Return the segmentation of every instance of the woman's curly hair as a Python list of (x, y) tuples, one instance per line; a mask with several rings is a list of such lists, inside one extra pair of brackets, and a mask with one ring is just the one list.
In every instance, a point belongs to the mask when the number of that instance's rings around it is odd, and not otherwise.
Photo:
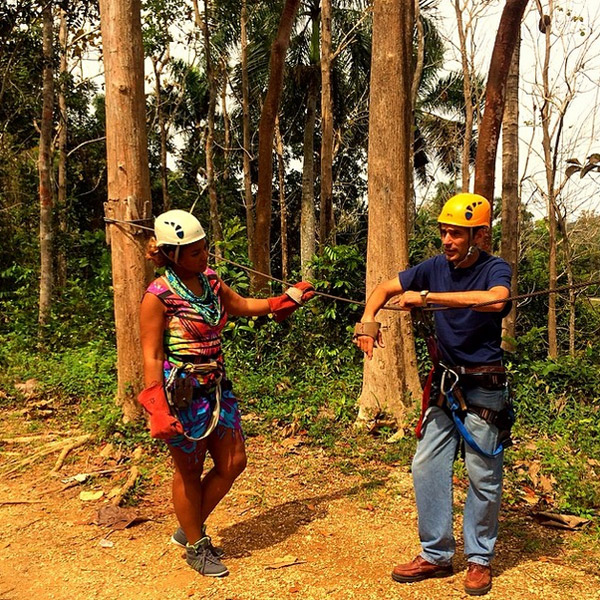
[(161, 247), (157, 246), (157, 241), (155, 237), (151, 237), (148, 242), (146, 253), (145, 257), (153, 262), (157, 268), (163, 267), (174, 263), (167, 257), (170, 252), (175, 250), (175, 246), (165, 245)]

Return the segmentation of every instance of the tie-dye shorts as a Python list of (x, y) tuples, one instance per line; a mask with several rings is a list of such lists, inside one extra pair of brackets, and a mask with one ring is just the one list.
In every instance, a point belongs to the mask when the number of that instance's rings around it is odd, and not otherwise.
[[(194, 394), (189, 407), (177, 410), (177, 416), (188, 436), (194, 438), (200, 437), (206, 432), (215, 402), (215, 391), (201, 393), (200, 387)], [(222, 389), (219, 420), (215, 431), (221, 438), (229, 432), (234, 434), (243, 436), (241, 421), (241, 416), (238, 406), (238, 400), (230, 389)], [(186, 453), (192, 453), (196, 450), (198, 443), (189, 439), (182, 434), (166, 440), (168, 445), (178, 448)], [(231, 387), (226, 385), (223, 387)]]

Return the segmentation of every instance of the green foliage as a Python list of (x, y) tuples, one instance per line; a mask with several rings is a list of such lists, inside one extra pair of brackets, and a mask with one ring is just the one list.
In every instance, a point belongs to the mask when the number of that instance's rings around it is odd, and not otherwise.
[(600, 488), (596, 471), (600, 458), (600, 390), (597, 385), (600, 374), (600, 355), (595, 348), (590, 348), (576, 357), (562, 357), (556, 360), (538, 360), (524, 354), (510, 366), (516, 400), (517, 420), (515, 431), (516, 437), (521, 439), (514, 452), (513, 461), (537, 461), (540, 465), (540, 474), (555, 482), (549, 499), (559, 511), (581, 514), (588, 514), (600, 504)]
[[(268, 422), (297, 423), (323, 445), (333, 444), (336, 431), (353, 421), (356, 413), (356, 402), (361, 386), (362, 358), (351, 343), (351, 325), (360, 316), (360, 307), (354, 304), (316, 297), (280, 325), (270, 317), (252, 318), (238, 318), (228, 323), (224, 335), (225, 352), (230, 375), (235, 383), (236, 389), (247, 409), (261, 415)], [(323, 255), (315, 259), (315, 288), (346, 298), (363, 297), (364, 259), (353, 247), (337, 246), (324, 249)], [(235, 226), (227, 233), (223, 247), (230, 251), (235, 249), (235, 237), (242, 230)], [(227, 275), (234, 275), (236, 267), (218, 266), (228, 284)], [(242, 285), (248, 285), (242, 277)]]

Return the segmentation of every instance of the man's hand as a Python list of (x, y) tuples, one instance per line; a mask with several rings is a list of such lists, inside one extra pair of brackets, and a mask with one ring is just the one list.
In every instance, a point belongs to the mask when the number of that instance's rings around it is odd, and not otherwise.
[(413, 308), (418, 308), (423, 307), (423, 299), (420, 292), (412, 291), (408, 290), (390, 300), (389, 304), (397, 306), (404, 310), (409, 311)]
[(366, 354), (369, 359), (372, 359), (374, 347), (385, 347), (383, 340), (381, 331), (378, 331), (376, 339), (368, 335), (358, 335), (353, 339), (353, 343), (361, 350)]

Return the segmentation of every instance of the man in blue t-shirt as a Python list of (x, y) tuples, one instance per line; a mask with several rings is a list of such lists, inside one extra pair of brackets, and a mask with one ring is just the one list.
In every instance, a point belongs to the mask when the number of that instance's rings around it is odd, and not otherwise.
[(490, 565), (497, 536), (502, 483), (503, 452), (498, 450), (499, 430), (490, 416), (500, 413), (507, 401), (501, 349), (501, 320), (510, 309), (509, 295), (511, 283), (511, 268), (504, 260), (490, 255), (480, 249), (490, 222), (490, 204), (483, 196), (465, 193), (453, 197), (445, 204), (438, 219), (444, 253), (399, 273), (398, 277), (379, 284), (368, 299), (362, 319), (355, 329), (354, 342), (371, 360), (374, 348), (383, 343), (375, 316), (391, 298), (397, 297), (394, 303), (406, 310), (430, 305), (448, 308), (434, 312), (438, 358), (442, 366), (437, 365), (438, 381), (442, 370), (464, 374), (460, 381), (461, 400), (466, 411), (461, 412), (461, 423), (456, 422), (446, 403), (450, 397), (433, 393), (423, 419), (422, 433), (412, 465), (413, 478), (418, 514), (418, 523), (422, 552), (412, 561), (395, 567), (391, 575), (397, 582), (412, 582), (434, 577), (444, 577), (453, 574), (452, 562), (455, 546), (452, 525), (452, 467), (461, 438), (458, 425), (463, 424), (479, 451), (465, 443), (465, 461), (470, 483), (464, 510), (464, 549), (469, 563), (464, 588), (469, 595), (483, 595), (491, 589), (492, 577)]

